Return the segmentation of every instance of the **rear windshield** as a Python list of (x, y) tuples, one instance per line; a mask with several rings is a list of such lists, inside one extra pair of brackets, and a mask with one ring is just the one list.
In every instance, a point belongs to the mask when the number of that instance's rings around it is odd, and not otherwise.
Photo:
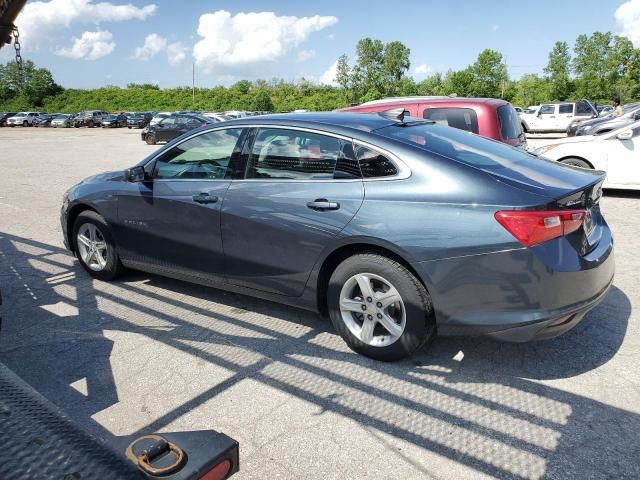
[(425, 119), (433, 120), (437, 123), (460, 129), (469, 131), (474, 133), (478, 133), (478, 125), (477, 114), (473, 109), (467, 108), (429, 108), (425, 110), (423, 115)]
[(524, 162), (535, 161), (541, 161), (529, 154), (499, 142), (485, 139), (461, 130), (440, 128), (436, 125), (419, 124), (412, 126), (401, 126), (393, 125), (376, 130), (375, 133), (402, 141), (413, 145), (417, 145), (430, 152), (450, 158), (471, 166), (490, 170), (511, 169)]
[(521, 123), (518, 115), (514, 108), (510, 105), (504, 105), (497, 108), (497, 112), (501, 130), (501, 135), (504, 140), (509, 140), (518, 139), (522, 134)]

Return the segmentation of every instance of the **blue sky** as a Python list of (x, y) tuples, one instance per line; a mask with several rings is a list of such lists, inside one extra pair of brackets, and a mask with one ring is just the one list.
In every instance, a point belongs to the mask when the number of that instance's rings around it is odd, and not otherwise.
[[(572, 45), (577, 35), (600, 30), (626, 34), (640, 47), (640, 0), (613, 0), (537, 1), (533, 3), (490, 1), (395, 1), (325, 0), (321, 2), (282, 1), (168, 0), (95, 2), (91, 0), (29, 1), (17, 22), (22, 31), (23, 57), (51, 70), (56, 80), (65, 87), (90, 88), (111, 84), (123, 86), (130, 82), (152, 82), (164, 87), (190, 85), (192, 61), (196, 63), (196, 84), (200, 86), (227, 85), (242, 78), (250, 79), (279, 77), (291, 80), (304, 76), (315, 81), (330, 81), (332, 76), (326, 73), (342, 52), (353, 58), (356, 41), (367, 36), (387, 41), (400, 40), (411, 49), (411, 74), (418, 80), (431, 72), (462, 68), (471, 63), (483, 48), (493, 48), (506, 56), (510, 74), (514, 79), (527, 72), (541, 72), (553, 43), (562, 39)], [(12, 48), (4, 48), (0, 55), (2, 62), (11, 57)]]

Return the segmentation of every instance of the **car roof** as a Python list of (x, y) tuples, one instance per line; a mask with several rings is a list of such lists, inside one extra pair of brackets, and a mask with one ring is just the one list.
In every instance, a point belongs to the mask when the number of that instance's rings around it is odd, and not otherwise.
[(243, 117), (230, 120), (224, 123), (233, 124), (253, 125), (266, 124), (283, 125), (309, 127), (314, 126), (329, 131), (336, 131), (342, 129), (355, 130), (369, 132), (398, 123), (396, 120), (389, 119), (375, 113), (369, 114), (342, 112), (306, 112), (301, 113), (271, 114), (267, 115)]

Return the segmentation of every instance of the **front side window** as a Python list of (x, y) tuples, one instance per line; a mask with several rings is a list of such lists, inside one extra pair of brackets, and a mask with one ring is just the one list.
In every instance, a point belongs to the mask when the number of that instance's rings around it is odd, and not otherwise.
[(236, 128), (208, 132), (189, 139), (172, 148), (163, 154), (156, 160), (154, 177), (158, 179), (225, 179), (227, 168), (241, 133), (242, 129)]
[(258, 131), (247, 166), (246, 178), (251, 179), (308, 180), (320, 180), (333, 179), (338, 160), (342, 155), (344, 142), (336, 138), (308, 132), (275, 128), (266, 128)]
[(555, 105), (542, 105), (539, 112), (541, 115), (544, 114), (554, 114), (555, 112)]
[(429, 108), (424, 111), (423, 117), (426, 119), (432, 120), (437, 123), (464, 130), (470, 131), (474, 133), (478, 133), (478, 125), (477, 114), (473, 109), (467, 108), (461, 108), (456, 107), (452, 108)]
[[(174, 117), (168, 117), (164, 119), (158, 123), (163, 126), (173, 126), (176, 122), (176, 118)], [(143, 117), (138, 117), (141, 118)]]

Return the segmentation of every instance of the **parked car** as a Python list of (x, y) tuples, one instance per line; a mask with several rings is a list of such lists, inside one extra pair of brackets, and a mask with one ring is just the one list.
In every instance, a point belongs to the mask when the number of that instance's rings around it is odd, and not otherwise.
[(623, 106), (625, 113), (617, 118), (610, 115), (603, 117), (599, 117), (582, 122), (576, 122), (571, 124), (567, 130), (567, 136), (596, 135), (608, 132), (632, 123), (637, 120), (640, 120), (640, 103), (634, 103)]
[(174, 112), (157, 112), (152, 118), (149, 123), (150, 125), (154, 125), (158, 124), (161, 120), (169, 116), (174, 114)]
[(524, 111), (521, 107), (517, 107), (515, 106), (513, 107), (515, 111), (519, 114), (524, 112)]
[(0, 112), (0, 127), (4, 127), (7, 126), (7, 119), (15, 115), (16, 115), (17, 112)]
[(215, 112), (206, 112), (202, 114), (202, 115), (212, 119), (218, 122), (230, 120), (231, 118), (226, 116), (223, 114)]
[(469, 131), (473, 133), (518, 147), (526, 148), (526, 140), (521, 128), (520, 120), (512, 105), (503, 100), (482, 98), (438, 97), (397, 97), (363, 103), (362, 105), (342, 109), (343, 112), (371, 113), (403, 108), (412, 117), (428, 119), (438, 123)]
[(201, 115), (189, 114), (176, 114), (165, 118), (155, 125), (149, 125), (142, 130), (141, 135), (141, 139), (150, 145), (154, 145), (159, 142), (168, 142), (193, 129), (209, 124), (215, 123), (215, 120)]
[(640, 190), (640, 120), (609, 132), (598, 135), (585, 135), (555, 140), (550, 144), (538, 148), (532, 152), (547, 159), (578, 167), (607, 172), (603, 188)]
[(51, 127), (56, 128), (69, 128), (73, 126), (75, 115), (71, 114), (59, 114), (51, 120)]
[(147, 126), (151, 121), (153, 117), (152, 113), (146, 112), (132, 112), (127, 115), (127, 126), (129, 129), (134, 128), (143, 128)]
[(19, 112), (12, 116), (6, 119), (6, 123), (8, 127), (22, 126), (24, 127), (33, 126), (34, 120), (39, 116), (44, 114), (44, 112)]
[(51, 125), (51, 121), (59, 114), (41, 114), (41, 115), (34, 119), (33, 124), (34, 127), (50, 127)]
[(600, 117), (604, 117), (609, 115), (610, 114), (614, 111), (614, 107), (610, 105), (603, 105), (605, 106), (601, 106), (597, 107), (598, 116)]
[(128, 117), (124, 114), (111, 114), (103, 117), (101, 124), (101, 127), (106, 128), (117, 128), (122, 127), (128, 124)]
[(101, 125), (102, 119), (110, 114), (104, 111), (94, 110), (92, 111), (85, 111), (80, 113), (75, 117), (74, 121), (74, 125), (76, 128), (85, 127), (92, 128)]
[(159, 149), (130, 169), (93, 176), (70, 189), (64, 196), (61, 217), (64, 242), (91, 276), (100, 280), (114, 280), (126, 266), (327, 313), (347, 344), (356, 351), (380, 360), (394, 360), (411, 354), (435, 334), (484, 334), (503, 340), (521, 341), (558, 335), (575, 326), (606, 294), (614, 276), (613, 237), (598, 204), (604, 173), (542, 160), (521, 150), (431, 121), (333, 112), (266, 116), (206, 125)]
[(535, 113), (531, 114), (523, 113), (520, 117), (523, 130), (528, 133), (545, 133), (560, 132), (564, 133), (572, 122), (590, 119), (598, 116), (597, 111), (589, 101), (585, 100), (581, 100), (577, 102), (557, 102), (542, 104)]

